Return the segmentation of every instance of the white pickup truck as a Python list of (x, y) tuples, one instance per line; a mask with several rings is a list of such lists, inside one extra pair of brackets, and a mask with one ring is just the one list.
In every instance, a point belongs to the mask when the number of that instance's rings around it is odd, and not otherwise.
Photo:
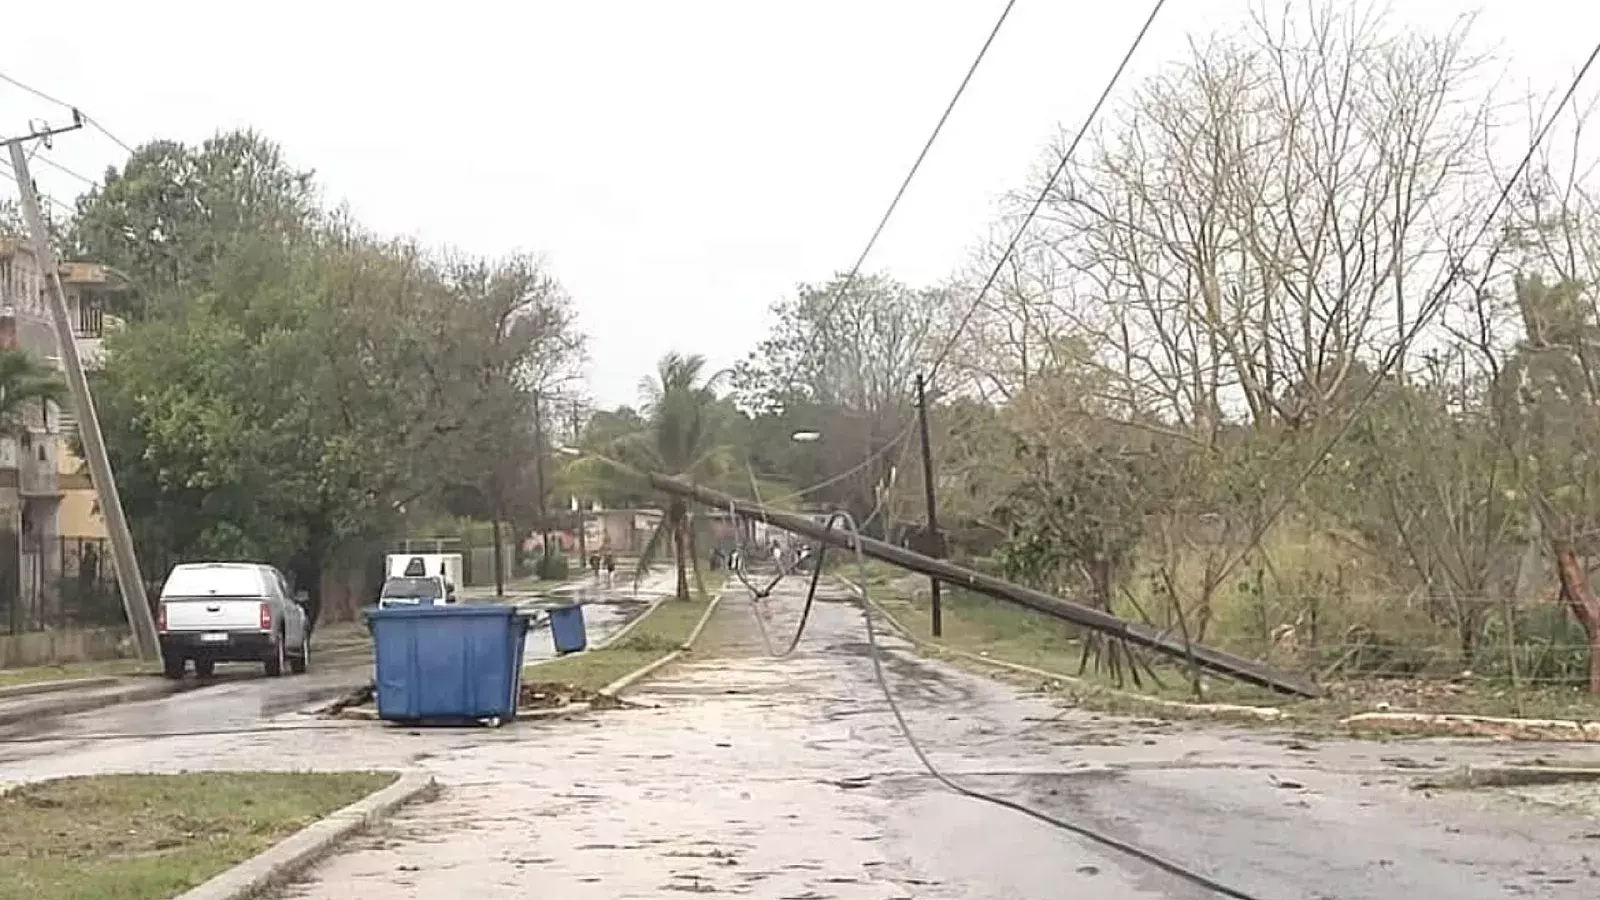
[(294, 673), (304, 673), (309, 666), (311, 633), (304, 608), (305, 594), (291, 594), (287, 579), (275, 567), (251, 563), (199, 563), (175, 565), (163, 586), (158, 607), (158, 629), (166, 677), (181, 678), (189, 661), (193, 661), (196, 674), (203, 678), (212, 676), (216, 661), (262, 662), (268, 676), (282, 675), (286, 663)]

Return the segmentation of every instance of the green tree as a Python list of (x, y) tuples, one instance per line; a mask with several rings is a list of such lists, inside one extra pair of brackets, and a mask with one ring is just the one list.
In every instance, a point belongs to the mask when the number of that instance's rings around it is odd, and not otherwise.
[[(895, 455), (880, 452), (910, 424), (912, 383), (937, 335), (933, 332), (949, 299), (944, 291), (915, 289), (883, 275), (863, 275), (848, 283), (840, 274), (824, 285), (801, 284), (793, 297), (778, 302), (772, 310), (775, 321), (771, 334), (735, 370), (732, 387), (740, 407), (771, 427), (757, 428), (757, 456), (762, 475), (782, 476), (801, 484), (814, 484), (832, 474), (859, 466), (854, 475), (818, 491), (811, 499), (847, 507), (864, 523), (876, 505), (877, 493), (895, 462)], [(824, 433), (823, 441), (799, 449), (789, 445), (788, 434), (807, 428)]]
[(299, 239), (318, 217), (311, 172), (290, 168), (278, 145), (252, 130), (217, 134), (196, 147), (163, 139), (140, 146), (121, 168), (108, 169), (101, 184), (79, 198), (68, 240), (73, 254), (114, 267), (128, 277), (135, 290), (119, 297), (127, 312), (146, 313), (159, 303), (183, 303), (187, 296), (180, 290), (213, 287), (224, 263), (234, 278), (252, 278), (268, 273), (243, 270), (237, 266), (243, 244), (284, 245)]
[(10, 437), (17, 437), (26, 430), (30, 410), (37, 412), (47, 402), (61, 402), (65, 395), (65, 385), (53, 370), (22, 349), (0, 349), (0, 433)]
[(1505, 441), (1515, 459), (1519, 482), (1532, 506), (1555, 563), (1561, 599), (1585, 631), (1589, 645), (1589, 689), (1600, 695), (1600, 601), (1590, 584), (1585, 560), (1600, 551), (1595, 539), (1600, 481), (1592, 456), (1600, 438), (1600, 423), (1593, 412), (1600, 403), (1600, 379), (1593, 353), (1600, 340), (1600, 305), (1591, 286), (1571, 278), (1547, 282), (1537, 274), (1522, 274), (1515, 281), (1515, 298), (1526, 336), (1496, 380), (1496, 409)]
[[(662, 473), (704, 484), (724, 485), (735, 471), (733, 447), (726, 441), (729, 409), (715, 393), (723, 373), (707, 376), (705, 357), (671, 352), (661, 359), (656, 375), (641, 383), (643, 429), (625, 432), (572, 465), (574, 476), (595, 482), (602, 479), (631, 484), (633, 490), (644, 490), (648, 473)], [(661, 523), (649, 538), (640, 558), (635, 580), (649, 572), (664, 553), (671, 552), (676, 570), (676, 596), (683, 601), (690, 599), (689, 574), (693, 572), (697, 586), (704, 591), (690, 507), (682, 497), (670, 498)]]

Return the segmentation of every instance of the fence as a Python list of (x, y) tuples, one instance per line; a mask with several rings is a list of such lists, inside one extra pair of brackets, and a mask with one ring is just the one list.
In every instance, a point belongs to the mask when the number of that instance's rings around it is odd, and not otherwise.
[(0, 530), (0, 633), (18, 634), (48, 629), (89, 628), (124, 625), (125, 618), (106, 539), (59, 537), (47, 540), (23, 535), (20, 540), (10, 530)]

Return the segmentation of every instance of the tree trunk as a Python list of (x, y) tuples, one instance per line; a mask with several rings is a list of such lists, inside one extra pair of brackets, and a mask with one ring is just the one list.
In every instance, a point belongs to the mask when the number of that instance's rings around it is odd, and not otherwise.
[(1590, 649), (1589, 688), (1592, 694), (1600, 694), (1600, 601), (1589, 588), (1584, 571), (1570, 542), (1565, 540), (1553, 540), (1551, 544), (1556, 562), (1561, 596), (1585, 630)]
[(680, 523), (673, 531), (674, 554), (676, 563), (676, 593), (677, 599), (686, 601), (690, 599), (687, 569), (689, 561), (686, 534), (687, 523)]

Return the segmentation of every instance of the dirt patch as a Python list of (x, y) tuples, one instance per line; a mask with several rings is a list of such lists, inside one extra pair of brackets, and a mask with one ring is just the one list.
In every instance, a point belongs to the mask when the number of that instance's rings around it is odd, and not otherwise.
[(317, 711), (318, 716), (324, 718), (337, 718), (348, 709), (371, 706), (375, 705), (375, 685), (369, 682), (337, 698)]
[(562, 682), (541, 681), (522, 684), (519, 702), (519, 709), (549, 709), (566, 707), (578, 703), (587, 703), (590, 709), (617, 709), (629, 705), (617, 697), (600, 693), (589, 689)]
[[(592, 709), (619, 709), (630, 705), (619, 698), (566, 682), (554, 681), (524, 682), (521, 686), (518, 709), (557, 709), (581, 703)], [(370, 683), (348, 692), (317, 711), (321, 718), (372, 718), (376, 704), (376, 687)]]

